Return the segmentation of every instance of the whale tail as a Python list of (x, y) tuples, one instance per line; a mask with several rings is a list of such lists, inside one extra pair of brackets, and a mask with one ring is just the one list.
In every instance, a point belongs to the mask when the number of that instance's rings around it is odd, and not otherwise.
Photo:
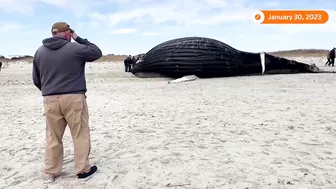
[(274, 56), (269, 54), (265, 53), (264, 59), (265, 63), (265, 74), (283, 74), (304, 73), (336, 73), (335, 71), (331, 71), (321, 70), (320, 69), (316, 64), (311, 64), (295, 61), (297, 60), (292, 60), (281, 57)]
[(336, 73), (336, 71), (334, 71), (322, 70), (315, 65), (317, 64), (313, 64), (309, 65), (309, 66), (308, 70), (312, 73)]

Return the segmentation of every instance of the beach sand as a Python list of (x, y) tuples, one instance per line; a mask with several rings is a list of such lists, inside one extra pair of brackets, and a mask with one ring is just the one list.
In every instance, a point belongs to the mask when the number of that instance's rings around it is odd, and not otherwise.
[[(88, 63), (86, 68), (88, 87), (87, 98), (89, 109), (92, 144), (91, 162), (98, 166), (99, 172), (87, 182), (76, 181), (74, 173), (73, 147), (70, 133), (68, 127), (64, 136), (64, 159), (63, 174), (53, 184), (45, 185), (40, 177), (43, 164), (45, 135), (45, 126), (41, 93), (33, 84), (31, 78), (31, 63), (12, 63), (0, 73), (0, 188), (49, 189), (103, 189), (159, 189), (163, 188), (190, 189), (238, 188), (243, 189), (285, 188), (306, 189), (336, 188), (336, 134), (335, 130), (336, 114), (336, 74), (306, 74), (280, 75), (202, 79), (184, 83), (168, 84), (169, 78), (148, 79), (137, 78), (131, 74), (123, 72), (123, 63)], [(293, 59), (317, 64), (320, 68), (330, 70), (336, 69), (325, 67), (326, 58), (304, 58), (298, 57)]]

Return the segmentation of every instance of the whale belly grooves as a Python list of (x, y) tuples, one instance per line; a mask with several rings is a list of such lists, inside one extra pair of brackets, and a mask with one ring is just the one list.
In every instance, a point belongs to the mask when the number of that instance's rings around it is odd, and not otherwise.
[(135, 65), (131, 70), (134, 75), (140, 77), (161, 77), (179, 78), (190, 75), (194, 75), (200, 78), (222, 77), (256, 75), (292, 73), (320, 73), (319, 69), (311, 67), (311, 65), (271, 55), (264, 52), (259, 53), (247, 52), (236, 49), (225, 43), (214, 39), (202, 37), (185, 37), (166, 41), (154, 47), (147, 52), (143, 56)]

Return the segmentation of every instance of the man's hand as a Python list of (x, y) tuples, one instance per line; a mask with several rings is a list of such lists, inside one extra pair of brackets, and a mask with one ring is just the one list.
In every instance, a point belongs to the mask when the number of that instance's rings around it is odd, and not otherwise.
[(76, 40), (78, 36), (74, 31), (72, 34), (71, 32), (71, 37), (75, 40)]

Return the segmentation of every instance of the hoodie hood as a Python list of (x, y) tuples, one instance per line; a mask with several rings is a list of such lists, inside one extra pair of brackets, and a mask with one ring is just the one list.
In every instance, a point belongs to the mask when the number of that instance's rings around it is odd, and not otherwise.
[(67, 39), (56, 37), (50, 37), (52, 38), (47, 38), (42, 41), (42, 44), (46, 47), (53, 50), (56, 50), (62, 47), (66, 44), (70, 42), (66, 40)]

